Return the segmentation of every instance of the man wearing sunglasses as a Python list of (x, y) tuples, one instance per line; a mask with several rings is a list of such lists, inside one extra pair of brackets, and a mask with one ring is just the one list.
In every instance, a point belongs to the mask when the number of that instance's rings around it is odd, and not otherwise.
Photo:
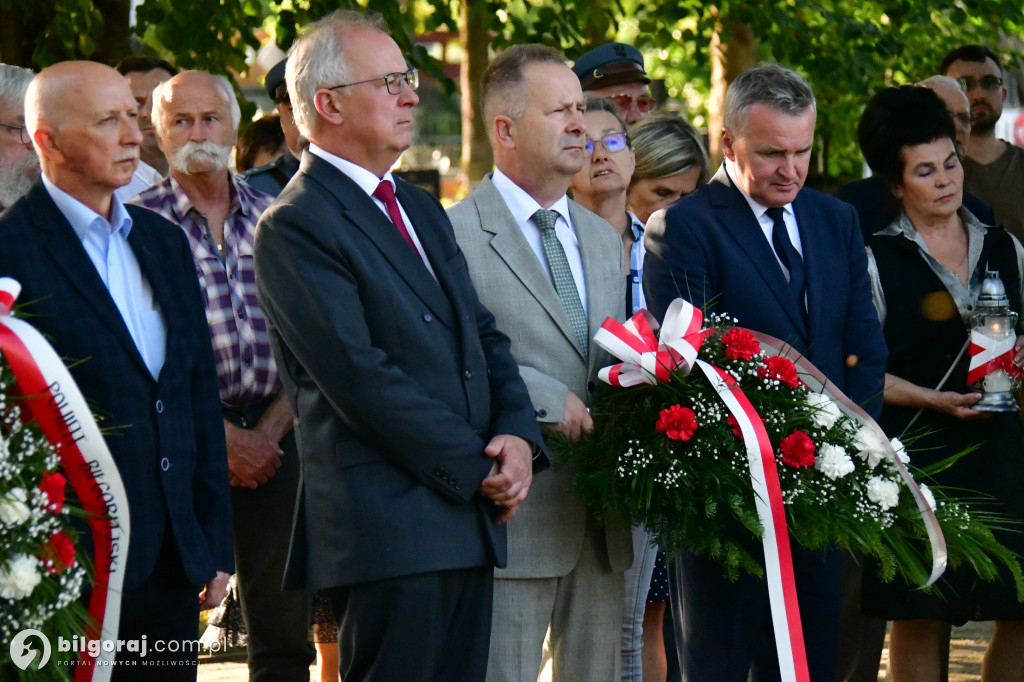
[(1024, 150), (995, 136), (995, 127), (1002, 114), (1007, 91), (1003, 83), (1003, 74), (999, 58), (993, 51), (983, 45), (964, 45), (948, 53), (940, 63), (940, 72), (957, 80), (969, 99), (971, 110), (971, 134), (966, 157), (963, 162), (966, 179), (964, 189), (980, 197), (993, 207), (998, 222), (1019, 238), (1024, 238)]
[(505, 525), (529, 493), (533, 469), (548, 462), (537, 446), (543, 441), (507, 337), (497, 330), (493, 316), (481, 305), (441, 204), (425, 191), (392, 176), (391, 168), (410, 144), (418, 78), (378, 16), (340, 10), (309, 26), (290, 51), (285, 76), (297, 126), (309, 142), (298, 172), (260, 220), (255, 246), (256, 283), (285, 391), (295, 408), (301, 471), (286, 577), (287, 586), (326, 591), (338, 624), (339, 671), (345, 682), (372, 680), (476, 682), (484, 679), (488, 658), (494, 566), (506, 564)]
[(639, 50), (632, 46), (619, 43), (609, 43), (595, 48), (581, 56), (574, 64), (573, 71), (579, 79), (585, 96), (611, 99), (615, 102), (624, 121), (630, 126), (647, 117), (654, 110), (655, 102), (647, 87), (651, 80), (645, 72), (643, 57)]
[(34, 75), (30, 70), (19, 67), (0, 63), (0, 211), (4, 210), (27, 192), (39, 174), (39, 163), (25, 125), (24, 108), (25, 94)]

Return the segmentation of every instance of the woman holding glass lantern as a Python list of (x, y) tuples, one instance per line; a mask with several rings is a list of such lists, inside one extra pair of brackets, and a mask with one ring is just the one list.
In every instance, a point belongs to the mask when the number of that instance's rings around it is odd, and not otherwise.
[[(873, 292), (889, 351), (881, 424), (890, 436), (919, 436), (913, 443), (915, 464), (922, 467), (976, 445), (977, 449), (934, 477), (938, 483), (994, 497), (988, 509), (1024, 521), (1024, 444), (1018, 411), (983, 411), (978, 407), (984, 392), (1010, 388), (1024, 359), (1021, 339), (1013, 342), (1011, 329), (1017, 320), (1000, 303), (1019, 314), (1021, 310), (1024, 254), (1020, 242), (1000, 228), (985, 227), (961, 205), (964, 173), (954, 147), (955, 126), (941, 99), (928, 89), (906, 86), (880, 91), (869, 103), (858, 127), (862, 150), (873, 171), (883, 177), (902, 209), (895, 221), (869, 238), (869, 263)], [(925, 594), (900, 580), (881, 584), (871, 568), (866, 571), (863, 605), (867, 614), (891, 619), (890, 658), (894, 681), (940, 679), (940, 634), (943, 622), (961, 624), (969, 620), (996, 620), (996, 630), (983, 664), (983, 680), (1024, 679), (1024, 605), (1018, 603), (1011, 578), (995, 583), (976, 583), (965, 572), (949, 571), (940, 583), (941, 596)], [(969, 371), (974, 352), (999, 351), (1003, 365), (984, 379), (985, 367)], [(1001, 542), (1017, 552), (1024, 552), (1024, 533), (1012, 532), (998, 535)], [(995, 270), (1002, 285), (985, 276)]]

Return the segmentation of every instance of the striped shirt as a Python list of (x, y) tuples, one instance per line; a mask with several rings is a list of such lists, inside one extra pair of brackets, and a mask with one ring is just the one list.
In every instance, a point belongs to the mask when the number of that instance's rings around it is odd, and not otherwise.
[(231, 207), (224, 228), (224, 252), (219, 254), (211, 236), (205, 216), (198, 211), (175, 179), (170, 176), (140, 194), (134, 202), (159, 214), (182, 227), (190, 243), (202, 292), (217, 368), (221, 401), (228, 405), (239, 405), (272, 396), (278, 392), (280, 384), (270, 344), (266, 319), (258, 305), (253, 260), (254, 237), (259, 218), (272, 201), (271, 197), (230, 176)]

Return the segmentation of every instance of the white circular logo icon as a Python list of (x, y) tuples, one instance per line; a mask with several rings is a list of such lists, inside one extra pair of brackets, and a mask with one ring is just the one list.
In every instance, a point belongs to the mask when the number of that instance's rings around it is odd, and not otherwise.
[(21, 630), (10, 642), (10, 654), (12, 662), (22, 670), (27, 669), (39, 653), (37, 649), (29, 647), (25, 642), (31, 637), (37, 637), (42, 643), (42, 656), (35, 669), (41, 669), (49, 660), (51, 653), (51, 646), (47, 637), (41, 631), (34, 629)]

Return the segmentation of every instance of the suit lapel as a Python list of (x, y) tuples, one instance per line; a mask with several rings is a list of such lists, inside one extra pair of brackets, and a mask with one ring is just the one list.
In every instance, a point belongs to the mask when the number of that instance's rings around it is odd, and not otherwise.
[[(551, 280), (533, 251), (500, 194), (491, 183), (490, 177), (485, 177), (471, 196), (480, 214), (482, 229), (492, 234), (491, 246), (530, 293), (534, 296), (582, 358), (583, 354), (577, 343), (571, 323)], [(577, 231), (582, 250), (584, 241)], [(590, 271), (585, 258), (584, 271)], [(591, 286), (588, 280), (588, 297)]]
[(150, 243), (145, 237), (145, 229), (138, 220), (130, 232), (128, 241), (138, 262), (143, 276), (150, 285), (154, 298), (161, 312), (166, 333), (164, 366), (158, 376), (158, 381), (170, 376), (164, 369), (173, 364), (184, 351), (183, 341), (186, 336), (179, 327), (180, 317), (178, 313), (181, 304), (176, 298), (181, 295), (181, 288), (167, 278), (167, 268), (160, 255), (150, 248)]
[(126, 352), (147, 376), (151, 375), (127, 327), (121, 314), (74, 230), (49, 196), (41, 181), (35, 185), (32, 191), (32, 218), (38, 228), (47, 234), (46, 246), (49, 257), (54, 260), (57, 270), (67, 279), (70, 287), (78, 291), (100, 320), (104, 323)]
[[(454, 331), (459, 330), (456, 321), (452, 319), (452, 310), (444, 293), (413, 249), (405, 241), (397, 229), (366, 193), (346, 175), (326, 161), (308, 153), (303, 155), (301, 171), (312, 177), (340, 202), (344, 218), (361, 232), (374, 244), (396, 273), (434, 314), (437, 319)], [(437, 249), (424, 247), (435, 270), (439, 269), (437, 262)], [(414, 205), (404, 206), (411, 219), (416, 219), (414, 227), (419, 226), (420, 220)], [(428, 233), (436, 226), (425, 225), (424, 233)], [(416, 229), (422, 243), (423, 238)]]
[(788, 283), (775, 255), (759, 223), (742, 193), (732, 183), (723, 165), (709, 183), (712, 204), (720, 209), (715, 215), (725, 231), (731, 235), (737, 245), (746, 255), (759, 275), (785, 312), (796, 329), (806, 336), (807, 331), (804, 316), (790, 292)]
[[(583, 227), (584, 222), (581, 217), (582, 207), (570, 200), (569, 205), (573, 224), (580, 247), (586, 286), (589, 338), (592, 340), (604, 321), (601, 311), (618, 310), (617, 319), (621, 319), (625, 311), (625, 297), (616, 303), (609, 303), (606, 296), (607, 290), (606, 284), (597, 278), (599, 274), (606, 273), (609, 265), (602, 262), (602, 254)], [(589, 361), (592, 368), (599, 356), (598, 347), (591, 342)], [(618, 255), (625, 258), (621, 250)]]
[(826, 261), (829, 251), (823, 240), (827, 223), (826, 218), (814, 203), (802, 198), (799, 194), (793, 205), (800, 229), (800, 233), (806, 277), (807, 307), (807, 324), (809, 328), (805, 334), (807, 338), (813, 338), (813, 330), (822, 313), (823, 300), (822, 294), (826, 289), (826, 279), (834, 274), (828, 272)]

